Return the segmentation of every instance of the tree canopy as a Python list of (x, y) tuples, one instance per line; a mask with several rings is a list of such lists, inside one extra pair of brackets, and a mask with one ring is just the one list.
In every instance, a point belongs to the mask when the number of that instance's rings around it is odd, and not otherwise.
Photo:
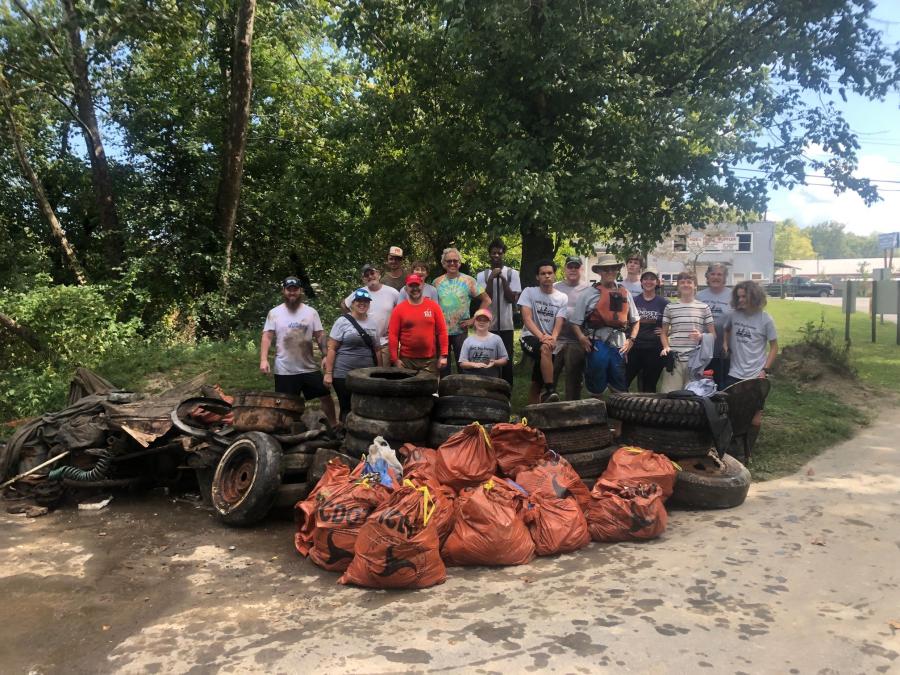
[[(878, 199), (873, 185), (855, 176), (857, 140), (836, 106), (803, 94), (882, 96), (897, 90), (899, 54), (886, 46), (872, 22), (870, 0), (655, 1), (493, 0), (350, 0), (262, 3), (256, 8), (246, 140), (233, 240), (228, 303), (218, 291), (230, 235), (216, 223), (217, 202), (228, 157), (235, 43), (244, 3), (238, 0), (149, 0), (11, 0), (0, 5), (0, 64), (16, 126), (3, 122), (0, 134), (18, 137), (87, 279), (127, 287), (119, 312), (151, 324), (188, 317), (200, 327), (256, 325), (279, 277), (298, 272), (329, 306), (356, 281), (358, 265), (395, 243), (436, 264), (440, 249), (451, 243), (479, 254), (493, 235), (521, 245), (523, 267), (565, 249), (587, 250), (597, 241), (648, 250), (675, 225), (706, 226), (727, 213), (763, 211), (769, 187), (802, 184), (808, 171), (829, 176), (837, 191), (854, 190), (869, 202)], [(0, 288), (12, 293), (39, 283), (72, 283), (72, 272), (9, 142), (0, 151)], [(106, 178), (95, 157), (97, 140), (104, 146)]]

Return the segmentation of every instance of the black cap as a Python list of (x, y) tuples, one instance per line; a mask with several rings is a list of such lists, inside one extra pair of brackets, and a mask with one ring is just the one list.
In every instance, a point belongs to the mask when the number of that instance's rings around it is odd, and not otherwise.
[(580, 257), (576, 256), (567, 256), (565, 262), (566, 267), (570, 264), (577, 264), (579, 267), (582, 266), (582, 261)]
[(283, 288), (297, 287), (298, 288), (302, 286), (301, 281), (297, 277), (293, 276), (288, 276), (283, 280), (282, 284)]

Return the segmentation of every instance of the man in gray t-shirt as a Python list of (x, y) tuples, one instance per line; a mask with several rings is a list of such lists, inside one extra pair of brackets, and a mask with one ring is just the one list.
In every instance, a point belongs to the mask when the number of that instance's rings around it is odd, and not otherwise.
[(705, 274), (708, 287), (697, 293), (696, 299), (708, 305), (713, 317), (716, 335), (713, 357), (709, 364), (714, 373), (714, 380), (719, 389), (724, 388), (725, 379), (728, 373), (728, 359), (723, 350), (724, 328), (732, 311), (731, 302), (731, 289), (726, 286), (727, 268), (724, 263), (711, 263), (708, 267)]
[[(554, 388), (556, 388), (561, 374), (565, 372), (565, 400), (580, 400), (584, 373), (586, 352), (579, 342), (573, 331), (568, 318), (557, 340), (559, 350), (554, 361)], [(582, 261), (579, 256), (567, 256), (565, 264), (563, 280), (555, 283), (554, 288), (567, 295), (567, 317), (573, 317), (576, 299), (581, 292), (590, 287), (581, 277)]]

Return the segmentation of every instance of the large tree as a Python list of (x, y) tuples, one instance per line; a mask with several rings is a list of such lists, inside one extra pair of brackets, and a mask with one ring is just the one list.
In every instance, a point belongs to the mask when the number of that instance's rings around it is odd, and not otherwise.
[(781, 222), (776, 223), (775, 232), (775, 257), (778, 262), (790, 259), (812, 259), (817, 255), (807, 231), (801, 229), (795, 221), (788, 219)]
[[(828, 175), (838, 191), (853, 189), (871, 203), (877, 194), (866, 180), (854, 178), (857, 141), (835, 105), (814, 103), (804, 93), (854, 92), (876, 98), (897, 86), (895, 59), (869, 21), (872, 3), (867, 0), (725, 2), (632, 0), (591, 3), (569, 0), (470, 0), (466, 2), (390, 0), (345, 0), (339, 30), (345, 48), (367, 69), (349, 132), (358, 139), (361, 190), (370, 206), (368, 223), (372, 229), (437, 228), (451, 236), (482, 235), (488, 230), (522, 234), (524, 268), (573, 238), (585, 248), (598, 237), (646, 250), (676, 224), (704, 225), (717, 219), (724, 208), (764, 210), (768, 185), (800, 185), (810, 169)], [(804, 154), (813, 142), (825, 150), (824, 160)], [(747, 179), (744, 167), (757, 171)]]

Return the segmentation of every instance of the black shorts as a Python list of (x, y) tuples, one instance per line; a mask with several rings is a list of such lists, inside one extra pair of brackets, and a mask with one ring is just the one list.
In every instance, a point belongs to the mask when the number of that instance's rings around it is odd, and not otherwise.
[(529, 335), (520, 337), (520, 345), (524, 354), (528, 355), (533, 361), (533, 365), (531, 381), (534, 382), (544, 383), (541, 371), (541, 341), (535, 336)]
[(331, 395), (329, 391), (324, 385), (322, 373), (317, 371), (317, 372), (287, 375), (274, 374), (275, 386), (275, 391), (279, 393), (284, 393), (296, 395), (302, 395), (305, 399), (320, 398)]

